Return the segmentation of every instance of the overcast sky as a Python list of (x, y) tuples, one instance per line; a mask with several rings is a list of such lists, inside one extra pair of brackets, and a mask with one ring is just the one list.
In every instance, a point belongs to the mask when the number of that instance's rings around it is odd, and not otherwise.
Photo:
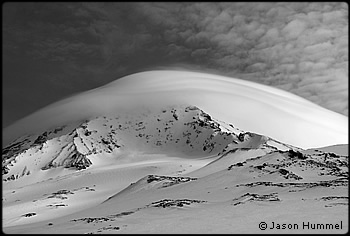
[(216, 3), (92, 3), (7, 3), (3, 5), (3, 128), (44, 106), (73, 94), (100, 86), (128, 74), (147, 70), (171, 68), (188, 69), (231, 76), (277, 87), (291, 92), (314, 102), (324, 107), (348, 116), (348, 5), (344, 3), (299, 3), (238, 3), (234, 2)]

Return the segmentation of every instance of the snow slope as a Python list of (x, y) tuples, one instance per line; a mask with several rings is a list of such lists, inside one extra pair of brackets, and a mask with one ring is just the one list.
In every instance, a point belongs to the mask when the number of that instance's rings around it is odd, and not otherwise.
[(258, 146), (269, 139), (265, 137), (246, 133), (226, 123), (217, 121), (205, 112), (194, 106), (176, 106), (160, 109), (155, 113), (147, 110), (139, 110), (126, 114), (122, 113), (112, 117), (98, 117), (84, 122), (56, 128), (37, 135), (25, 136), (17, 140), (9, 146), (3, 149), (3, 179), (7, 181), (16, 180), (26, 177), (26, 184), (37, 181), (34, 177), (38, 172), (61, 167), (81, 170), (93, 165), (93, 167), (116, 164), (120, 165), (125, 164), (137, 163), (150, 160), (145, 156), (160, 155), (166, 155), (170, 157), (179, 157), (191, 159), (206, 159), (216, 157), (224, 152), (234, 148), (243, 147)]
[[(254, 152), (254, 149), (246, 150), (241, 149), (204, 166), (197, 171), (174, 175), (171, 171), (164, 169), (181, 162), (168, 162), (163, 166), (155, 163), (151, 163), (160, 169), (151, 171), (139, 166), (126, 166), (109, 171), (94, 169), (81, 171), (80, 176), (71, 176), (65, 180), (55, 179), (17, 189), (5, 191), (5, 198), (13, 198), (4, 205), (4, 232), (9, 233), (211, 233), (342, 233), (348, 232), (348, 157), (333, 155), (320, 151), (301, 152), (273, 150), (263, 153), (261, 149), (247, 159), (238, 159), (246, 152)], [(302, 225), (308, 222), (314, 224), (342, 224), (342, 229), (303, 229)], [(273, 224), (296, 224), (298, 228), (275, 229), (259, 230), (259, 222), (266, 222), (269, 226)], [(120, 179), (131, 181), (130, 176), (139, 178), (120, 190)], [(147, 171), (155, 174), (146, 175)], [(169, 173), (165, 177), (162, 173)]]
[(295, 95), (278, 89), (247, 81), (210, 74), (184, 71), (169, 71), (165, 70), (142, 72), (124, 77), (99, 88), (82, 93), (50, 105), (4, 129), (3, 133), (5, 145), (14, 139), (27, 133), (42, 131), (77, 120), (83, 120), (96, 116), (115, 112), (121, 109), (133, 110), (143, 106), (152, 107), (162, 107), (169, 104), (182, 104), (195, 105), (220, 120), (230, 123), (243, 130), (266, 135), (282, 142), (303, 148), (307, 148), (348, 143), (348, 118), (344, 116), (323, 108)]

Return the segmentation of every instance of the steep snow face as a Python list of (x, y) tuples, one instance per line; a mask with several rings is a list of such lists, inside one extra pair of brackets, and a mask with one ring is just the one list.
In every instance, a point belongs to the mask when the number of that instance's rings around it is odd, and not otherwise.
[(196, 105), (218, 119), (230, 123), (244, 130), (265, 135), (286, 143), (303, 148), (319, 147), (337, 144), (348, 143), (348, 118), (344, 116), (328, 110), (290, 93), (274, 88), (242, 80), (204, 73), (181, 71), (148, 71), (127, 76), (99, 88), (82, 93), (53, 104), (21, 120), (4, 130), (4, 144), (26, 133), (41, 131), (42, 132), (50, 128), (76, 121), (88, 119), (94, 116), (109, 114), (122, 111), (128, 112), (145, 107), (152, 109), (170, 104), (183, 104)]
[(268, 137), (244, 132), (224, 122), (217, 121), (208, 114), (196, 107), (183, 105), (164, 108), (154, 111), (147, 109), (136, 110), (131, 113), (119, 113), (112, 116), (101, 116), (79, 123), (74, 123), (46, 131), (41, 134), (21, 137), (3, 150), (3, 180), (8, 181), (16, 180), (28, 175), (55, 168), (62, 167), (74, 170), (84, 169), (93, 164), (97, 167), (106, 165), (132, 163), (147, 161), (144, 155), (153, 154), (162, 154), (172, 157), (206, 159), (214, 157), (236, 148), (257, 148), (266, 143)]
[[(73, 172), (77, 170), (85, 169), (89, 167), (98, 168), (109, 166), (127, 165), (140, 163), (151, 160), (153, 155), (161, 155), (172, 158), (193, 159), (205, 160), (210, 162), (223, 155), (234, 152), (238, 149), (261, 149), (260, 154), (272, 151), (295, 149), (295, 147), (281, 143), (266, 136), (243, 131), (230, 124), (217, 120), (197, 107), (182, 105), (180, 106), (171, 106), (154, 111), (147, 109), (136, 110), (131, 113), (119, 113), (112, 116), (101, 116), (79, 123), (75, 123), (45, 131), (41, 134), (22, 137), (3, 149), (3, 164), (2, 173), (4, 182), (27, 178), (26, 183), (37, 181), (41, 174), (50, 169), (59, 169)], [(250, 158), (256, 154), (251, 154), (242, 158)]]

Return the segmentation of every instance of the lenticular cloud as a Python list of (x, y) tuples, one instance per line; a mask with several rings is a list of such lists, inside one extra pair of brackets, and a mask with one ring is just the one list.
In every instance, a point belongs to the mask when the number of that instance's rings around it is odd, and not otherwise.
[(94, 116), (120, 112), (120, 109), (136, 110), (142, 107), (160, 107), (165, 105), (180, 104), (196, 105), (202, 109), (208, 111), (215, 117), (247, 131), (263, 134), (289, 144), (304, 148), (324, 146), (343, 143), (347, 143), (348, 126), (346, 117), (321, 107), (293, 94), (271, 87), (237, 79), (205, 73), (182, 71), (148, 71), (127, 76), (99, 88), (88, 91), (55, 103), (23, 119), (4, 130), (4, 142), (8, 142), (20, 135), (31, 133), (75, 121), (87, 119)]

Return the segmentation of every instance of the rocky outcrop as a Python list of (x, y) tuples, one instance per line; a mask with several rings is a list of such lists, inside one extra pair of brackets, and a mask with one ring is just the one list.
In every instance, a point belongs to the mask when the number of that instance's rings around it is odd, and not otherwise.
[(178, 199), (174, 200), (170, 199), (164, 199), (154, 202), (153, 202), (150, 204), (146, 205), (146, 207), (166, 208), (175, 207), (183, 207), (186, 205), (190, 205), (194, 203), (203, 203), (207, 201), (200, 200), (184, 199)]
[(162, 183), (161, 188), (169, 187), (177, 184), (184, 183), (191, 181), (197, 180), (197, 178), (186, 177), (182, 177), (178, 176), (177, 177), (167, 176), (149, 175), (147, 177), (147, 183), (158, 182), (158, 183)]
[(235, 206), (243, 204), (247, 202), (258, 201), (272, 202), (274, 201), (278, 202), (281, 201), (279, 197), (278, 198), (278, 193), (262, 194), (251, 193), (247, 193), (237, 198), (234, 198), (232, 201), (231, 205)]
[(73, 154), (71, 158), (64, 166), (64, 167), (69, 168), (76, 168), (78, 170), (85, 169), (91, 165), (92, 163), (86, 156), (78, 152), (77, 152)]
[(36, 145), (40, 145), (46, 142), (46, 141), (48, 137), (48, 133), (46, 132), (44, 132), (44, 133), (38, 136), (36, 140), (35, 140), (33, 144)]
[(36, 215), (36, 213), (32, 212), (34, 213), (27, 213), (21, 216), (24, 217), (31, 217)]
[(263, 186), (284, 187), (290, 187), (306, 189), (308, 188), (323, 187), (347, 186), (348, 186), (348, 182), (347, 178), (339, 178), (339, 179), (323, 181), (313, 182), (285, 182), (275, 183), (268, 181), (264, 181), (254, 182), (246, 184), (237, 184), (236, 187), (244, 186), (247, 187), (253, 187), (262, 185)]
[(64, 156), (60, 153), (53, 158), (50, 162), (40, 169), (45, 170), (62, 166), (66, 168), (74, 168), (78, 170), (85, 169), (89, 167), (92, 163), (87, 156), (79, 152), (74, 144), (75, 143), (68, 143), (70, 144), (66, 145), (66, 149), (70, 151), (64, 155), (67, 155), (65, 156)]
[(26, 150), (30, 143), (30, 140), (26, 138), (25, 139), (21, 141), (15, 142), (6, 147), (2, 149), (2, 159), (3, 163), (10, 158), (13, 157)]

